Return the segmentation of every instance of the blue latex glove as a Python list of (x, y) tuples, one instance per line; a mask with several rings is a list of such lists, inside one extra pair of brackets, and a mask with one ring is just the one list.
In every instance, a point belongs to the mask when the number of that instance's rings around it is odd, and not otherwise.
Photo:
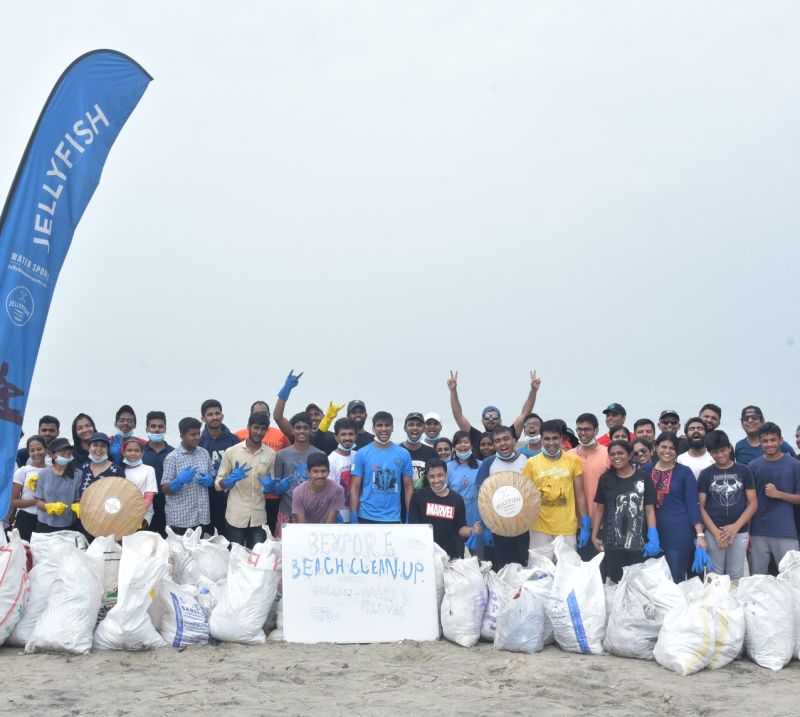
[(175, 478), (169, 484), (171, 491), (175, 493), (181, 490), (184, 486), (193, 481), (195, 476), (198, 471), (198, 467), (187, 467), (179, 472)]
[(485, 547), (494, 547), (495, 544), (492, 532), (488, 527), (482, 524), (483, 528), (482, 533), (482, 542)]
[(642, 552), (644, 557), (647, 558), (654, 557), (659, 554), (661, 550), (658, 533), (656, 528), (648, 528), (647, 535), (648, 540), (644, 547)]
[(344, 522), (340, 513), (337, 512), (335, 519), (335, 523), (339, 524), (343, 524)]
[(693, 572), (701, 575), (705, 569), (709, 570), (713, 570), (713, 564), (708, 554), (704, 548), (700, 546), (697, 546), (695, 552), (692, 568)]
[(297, 375), (293, 375), (293, 368), (288, 375), (283, 386), (278, 393), (278, 397), (286, 401), (288, 401), (291, 391), (298, 385), (300, 377), (304, 374), (301, 372)]
[(277, 483), (275, 480), (267, 477), (265, 477), (260, 480), (265, 494), (274, 494), (276, 489)]
[(577, 542), (577, 548), (583, 548), (588, 544), (591, 534), (591, 521), (589, 516), (581, 516), (581, 527)]
[(196, 482), (203, 487), (208, 488), (212, 487), (214, 483), (214, 479), (211, 475), (207, 473), (203, 473), (196, 478)]
[(472, 552), (475, 552), (477, 549), (478, 538), (478, 534), (472, 533), (468, 538), (465, 543), (466, 547)]
[(350, 518), (349, 520), (350, 524), (358, 524), (358, 516), (356, 511), (351, 510), (350, 514)]
[(222, 484), (224, 488), (229, 489), (233, 487), (236, 483), (245, 478), (252, 469), (250, 466), (240, 466), (237, 460), (230, 474), (223, 479)]
[(288, 477), (280, 480), (277, 483), (274, 490), (275, 494), (282, 495), (286, 493), (289, 489), (291, 485), (291, 481)]

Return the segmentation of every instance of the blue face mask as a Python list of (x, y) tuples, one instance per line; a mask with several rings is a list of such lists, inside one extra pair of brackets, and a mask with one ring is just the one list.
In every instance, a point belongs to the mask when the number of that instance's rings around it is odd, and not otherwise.
[(59, 465), (65, 466), (69, 464), (72, 460), (72, 458), (70, 457), (59, 456), (55, 456), (55, 462)]
[(344, 446), (340, 443), (337, 443), (337, 447), (342, 451), (346, 453), (348, 453), (352, 451), (352, 446), (348, 448)]
[(122, 431), (118, 429), (118, 434), (122, 439), (126, 439), (132, 437), (133, 435), (133, 430), (125, 432), (122, 432)]
[(381, 445), (387, 445), (392, 442), (391, 441), (391, 437), (385, 441), (380, 439), (376, 434), (375, 438), (375, 442), (376, 441)]
[(412, 445), (417, 445), (421, 444), (422, 440), (422, 439), (423, 438), (419, 437), (416, 439), (412, 439), (407, 433), (407, 442)]
[(139, 459), (135, 461), (130, 461), (129, 459), (125, 458), (124, 457), (123, 462), (124, 464), (131, 467), (135, 467), (141, 465), (143, 461)]
[(471, 449), (464, 452), (456, 451), (455, 452), (456, 457), (460, 460), (464, 460), (465, 461), (469, 459), (472, 455), (472, 451)]
[(543, 448), (543, 452), (545, 456), (555, 459), (559, 457), (562, 452), (560, 448), (556, 451), (552, 453), (548, 451), (549, 450)]
[(98, 464), (102, 463), (108, 459), (108, 454), (106, 453), (99, 457), (90, 454), (89, 458), (93, 463)]
[(151, 433), (147, 432), (148, 440), (154, 443), (159, 443), (165, 441), (165, 434), (161, 433)]

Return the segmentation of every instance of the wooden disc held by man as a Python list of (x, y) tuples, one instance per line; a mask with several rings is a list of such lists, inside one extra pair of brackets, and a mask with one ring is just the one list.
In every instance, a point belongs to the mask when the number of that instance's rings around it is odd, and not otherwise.
[(529, 480), (519, 473), (511, 471), (502, 471), (489, 476), (481, 486), (478, 497), (478, 509), (483, 521), (493, 533), (506, 537), (515, 537), (529, 530), (537, 519), (541, 506), (541, 495), (539, 489)]
[(143, 495), (137, 487), (125, 478), (115, 477), (107, 477), (96, 481), (87, 488), (80, 501), (80, 519), (85, 530), (95, 537), (113, 535), (118, 542), (123, 536), (132, 534), (141, 528), (146, 509)]

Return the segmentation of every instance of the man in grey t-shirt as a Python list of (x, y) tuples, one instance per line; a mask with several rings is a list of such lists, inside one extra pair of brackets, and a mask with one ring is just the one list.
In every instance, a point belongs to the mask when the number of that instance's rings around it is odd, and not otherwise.
[(275, 478), (278, 482), (274, 492), (280, 496), (280, 502), (276, 530), (276, 537), (280, 538), (282, 524), (294, 522), (292, 514), (292, 495), (295, 488), (307, 480), (307, 460), (309, 455), (318, 453), (324, 456), (324, 452), (310, 445), (311, 431), (311, 419), (304, 411), (293, 416), (290, 421), (292, 426), (294, 441), (293, 445), (278, 451), (275, 464)]

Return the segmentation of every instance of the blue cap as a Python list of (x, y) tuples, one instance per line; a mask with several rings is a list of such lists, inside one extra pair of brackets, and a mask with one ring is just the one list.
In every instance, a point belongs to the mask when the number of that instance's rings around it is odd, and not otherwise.
[(486, 415), (486, 413), (491, 412), (491, 411), (495, 412), (499, 415), (501, 415), (500, 409), (495, 406), (490, 405), (486, 407), (485, 407), (482, 412), (482, 417)]

